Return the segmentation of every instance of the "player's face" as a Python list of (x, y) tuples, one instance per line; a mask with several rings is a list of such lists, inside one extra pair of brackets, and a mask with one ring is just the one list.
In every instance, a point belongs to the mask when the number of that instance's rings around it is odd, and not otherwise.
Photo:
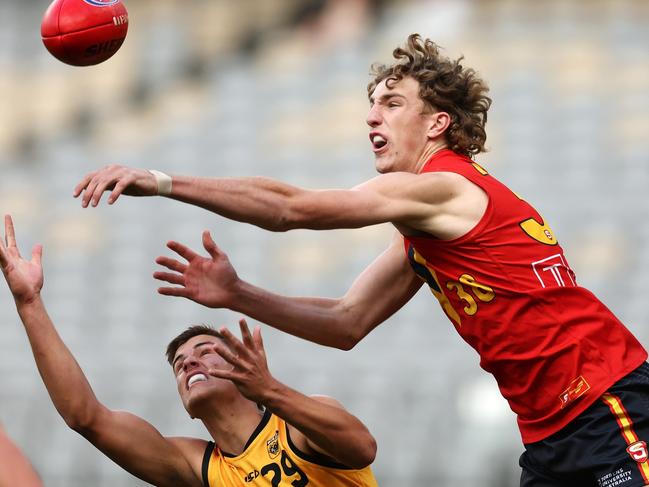
[(378, 172), (383, 173), (399, 171), (417, 172), (421, 159), (425, 157), (427, 149), (430, 143), (429, 132), (433, 115), (432, 110), (428, 109), (419, 95), (419, 84), (414, 78), (406, 77), (397, 82), (385, 80), (377, 85), (370, 98), (370, 110), (367, 117), (367, 123), (370, 127), (370, 139), (375, 157), (375, 165)]
[(213, 350), (213, 345), (219, 342), (219, 338), (209, 335), (196, 335), (180, 346), (176, 352), (172, 366), (176, 379), (178, 391), (186, 410), (194, 417), (195, 410), (201, 401), (216, 394), (221, 395), (226, 391), (232, 392), (236, 387), (229, 381), (208, 375), (208, 369), (232, 368), (218, 353)]

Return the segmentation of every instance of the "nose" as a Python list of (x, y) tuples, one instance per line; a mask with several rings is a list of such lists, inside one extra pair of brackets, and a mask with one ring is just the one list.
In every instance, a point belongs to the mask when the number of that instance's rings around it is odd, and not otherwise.
[(381, 115), (379, 109), (378, 104), (373, 104), (370, 108), (366, 119), (366, 123), (373, 128), (381, 124)]
[(193, 355), (189, 355), (183, 359), (183, 363), (182, 365), (183, 369), (185, 372), (189, 370), (198, 366), (198, 362), (194, 356)]

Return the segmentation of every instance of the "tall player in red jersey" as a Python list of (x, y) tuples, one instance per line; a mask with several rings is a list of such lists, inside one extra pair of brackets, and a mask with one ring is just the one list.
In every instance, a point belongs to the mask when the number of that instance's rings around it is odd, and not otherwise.
[(370, 106), (367, 121), (379, 176), (349, 190), (306, 190), (265, 178), (191, 178), (112, 165), (87, 175), (74, 190), (84, 207), (97, 205), (104, 191), (110, 191), (109, 204), (123, 194), (139, 196), (162, 195), (204, 208), (234, 220), (251, 223), (269, 230), (355, 228), (391, 221), (397, 231), (389, 248), (360, 275), (345, 295), (337, 299), (280, 296), (242, 281), (207, 232), (202, 236), (207, 258), (174, 241), (168, 245), (183, 259), (160, 257), (156, 261), (170, 271), (154, 273), (155, 278), (175, 285), (158, 290), (163, 294), (186, 297), (209, 307), (223, 307), (242, 312), (286, 332), (328, 346), (349, 349), (402, 306), (426, 283), (461, 336), (480, 354), (482, 367), (496, 377), (500, 390), (517, 416), (525, 450), (521, 458), (521, 486), (531, 487), (649, 486), (649, 407), (649, 368), (645, 363), (648, 354), (627, 329), (592, 293), (579, 286), (557, 239), (541, 215), (472, 160), (472, 156), (484, 150), (486, 117), (490, 104), (485, 83), (472, 70), (442, 56), (434, 43), (412, 34), (405, 47), (394, 50), (395, 64), (374, 67), (375, 78), (368, 87)]

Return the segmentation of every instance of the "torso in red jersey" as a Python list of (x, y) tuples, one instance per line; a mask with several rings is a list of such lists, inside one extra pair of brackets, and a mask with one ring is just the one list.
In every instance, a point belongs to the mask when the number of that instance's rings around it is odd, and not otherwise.
[(453, 240), (440, 240), (430, 236), (404, 236), (406, 252), (415, 272), (425, 280), (462, 337), (479, 353), (482, 367), (495, 376), (501, 392), (516, 414), (524, 444), (539, 441), (562, 428), (597, 399), (608, 387), (640, 365), (647, 357), (647, 352), (619, 320), (591, 292), (577, 285), (576, 279), (551, 229), (531, 206), (469, 159), (446, 149), (434, 155), (421, 171), (458, 173), (484, 190), (489, 200), (484, 216), (468, 234)]

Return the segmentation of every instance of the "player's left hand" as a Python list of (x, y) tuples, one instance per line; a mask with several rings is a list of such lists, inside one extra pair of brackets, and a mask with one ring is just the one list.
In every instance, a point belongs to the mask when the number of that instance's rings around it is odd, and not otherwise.
[(5, 238), (3, 243), (0, 239), (0, 267), (10, 289), (17, 303), (29, 303), (39, 296), (43, 283), (43, 272), (41, 263), (42, 253), (42, 245), (36, 245), (33, 247), (31, 260), (27, 260), (23, 259), (16, 244), (15, 232), (12, 219), (10, 215), (5, 215)]
[(275, 380), (269, 371), (259, 325), (255, 328), (252, 336), (245, 320), (241, 318), (239, 322), (241, 331), (242, 341), (235, 337), (226, 327), (219, 330), (223, 337), (223, 341), (214, 344), (214, 351), (230, 364), (232, 365), (232, 369), (211, 369), (207, 372), (212, 376), (232, 381), (242, 394), (247, 398), (258, 403), (264, 403), (267, 393), (273, 386)]

